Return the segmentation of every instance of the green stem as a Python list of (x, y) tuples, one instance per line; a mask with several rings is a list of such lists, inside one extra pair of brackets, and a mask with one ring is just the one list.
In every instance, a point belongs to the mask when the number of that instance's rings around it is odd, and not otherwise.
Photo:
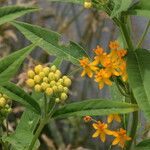
[(133, 139), (131, 141), (127, 142), (126, 146), (126, 150), (130, 150), (132, 146), (132, 144), (134, 140), (136, 134), (138, 123), (138, 111), (134, 112), (133, 111), (133, 116), (131, 130), (129, 136)]
[(122, 35), (123, 35), (128, 47), (128, 49), (129, 51), (134, 50), (134, 49), (131, 38), (128, 32), (128, 30), (125, 23), (120, 23), (120, 27)]
[[(131, 114), (133, 115), (131, 129), (129, 135), (132, 139), (131, 141), (127, 142), (126, 146), (126, 150), (130, 150), (132, 146), (132, 144), (134, 140), (136, 134), (138, 123), (138, 111), (134, 112)], [(137, 104), (136, 99), (135, 99), (133, 94), (131, 91), (131, 103), (133, 104)]]
[(150, 25), (150, 21), (149, 21), (145, 29), (145, 31), (144, 31), (142, 36), (137, 45), (137, 48), (140, 48), (141, 47), (147, 33), (149, 29)]
[(37, 130), (36, 131), (34, 136), (31, 142), (28, 150), (32, 150), (40, 134), (47, 122), (48, 118), (43, 118), (45, 119), (41, 119), (40, 124)]

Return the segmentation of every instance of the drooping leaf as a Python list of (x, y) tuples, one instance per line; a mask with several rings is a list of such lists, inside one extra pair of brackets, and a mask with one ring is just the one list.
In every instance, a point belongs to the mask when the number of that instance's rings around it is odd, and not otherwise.
[(62, 0), (64, 1), (60, 0), (47, 0), (50, 2), (60, 2), (71, 3), (80, 4), (84, 4), (84, 0)]
[(19, 68), (22, 63), (29, 53), (31, 53), (31, 51), (35, 48), (35, 44), (33, 44), (29, 46), (15, 52), (7, 56), (2, 58), (1, 60), (0, 58), (0, 84), (1, 84), (9, 80), (15, 75)]
[(0, 92), (4, 93), (5, 94), (10, 98), (13, 100), (17, 101), (24, 105), (30, 109), (31, 109), (38, 114), (40, 114), (40, 107), (38, 103), (29, 95), (22, 89), (14, 84), (10, 82), (8, 82), (4, 83), (4, 84), (0, 86)]
[(38, 10), (38, 8), (32, 7), (18, 6), (14, 6), (10, 5), (12, 6), (5, 6), (0, 8), (0, 25), (4, 24), (5, 23), (13, 20), (27, 13), (33, 12)]
[(47, 29), (42, 28), (38, 26), (32, 25), (26, 23), (15, 21), (13, 21), (12, 24), (25, 35), (25, 37), (31, 41), (32, 42), (39, 40), (41, 40), (41, 42), (37, 43), (37, 45), (44, 49), (44, 50), (50, 54), (51, 54), (63, 59), (68, 60), (75, 64), (78, 64), (79, 62), (78, 60), (84, 56), (87, 56), (86, 52), (77, 44), (71, 41), (69, 43), (63, 44), (61, 41), (61, 35), (57, 33)]
[(134, 52), (130, 52), (128, 55), (127, 64), (127, 69), (129, 78), (129, 82), (131, 87), (133, 91), (133, 93), (141, 110), (145, 113), (146, 118), (150, 121), (150, 52), (144, 49), (138, 49)]
[(106, 100), (85, 100), (85, 101), (73, 103), (66, 105), (59, 109), (54, 113), (52, 117), (55, 118), (61, 118), (73, 116), (87, 116), (85, 115), (96, 116), (112, 114), (120, 114), (129, 113), (135, 111), (139, 110), (138, 109), (137, 105), (129, 104), (130, 103), (121, 102)]

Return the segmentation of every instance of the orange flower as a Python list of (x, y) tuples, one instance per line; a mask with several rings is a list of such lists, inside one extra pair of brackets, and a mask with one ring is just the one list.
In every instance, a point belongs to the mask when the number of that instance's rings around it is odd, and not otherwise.
[(106, 69), (108, 71), (113, 75), (118, 76), (121, 74), (119, 67), (119, 60), (118, 59), (114, 59), (109, 56), (111, 55), (108, 55), (108, 56), (104, 58), (102, 64)]
[(84, 69), (81, 75), (81, 76), (85, 76), (86, 74), (91, 78), (93, 75), (93, 71), (99, 70), (98, 69), (98, 67), (96, 67), (96, 63), (94, 62), (91, 63), (88, 58), (84, 57), (82, 57), (84, 58), (80, 60), (80, 64)]
[(111, 85), (112, 85), (112, 83), (109, 78), (110, 78), (111, 74), (110, 72), (105, 69), (102, 69), (96, 73), (95, 77), (95, 81), (99, 83), (99, 87), (101, 90), (104, 86), (104, 84)]
[(86, 116), (83, 118), (85, 122), (90, 122), (92, 119), (92, 117), (90, 116)]
[(107, 122), (110, 123), (114, 120), (120, 123), (121, 121), (121, 117), (117, 114), (110, 114), (107, 119)]
[(126, 61), (125, 61), (122, 59), (121, 58), (119, 69), (120, 67), (121, 72), (121, 76), (123, 81), (126, 82), (128, 78), (127, 72), (126, 69)]
[(97, 123), (93, 123), (93, 128), (97, 131), (91, 136), (94, 138), (98, 137), (99, 136), (102, 142), (105, 142), (106, 140), (106, 135), (112, 135), (112, 131), (108, 129), (108, 125), (104, 123), (101, 123), (99, 120)]
[(98, 46), (96, 47), (98, 48), (94, 49), (94, 51), (96, 55), (94, 58), (95, 62), (98, 64), (102, 62), (106, 55), (106, 53), (104, 53), (104, 51), (102, 47)]
[(110, 49), (118, 49), (120, 46), (118, 41), (111, 41), (109, 44)]
[(121, 128), (120, 129), (120, 130), (115, 132), (114, 131), (112, 135), (115, 137), (117, 137), (113, 140), (112, 145), (117, 145), (117, 144), (122, 148), (124, 148), (125, 144), (125, 142), (131, 140), (131, 137), (127, 136), (126, 134), (126, 130), (125, 130)]
[(122, 58), (123, 57), (127, 54), (127, 50), (123, 49), (119, 50), (117, 52), (118, 57)]

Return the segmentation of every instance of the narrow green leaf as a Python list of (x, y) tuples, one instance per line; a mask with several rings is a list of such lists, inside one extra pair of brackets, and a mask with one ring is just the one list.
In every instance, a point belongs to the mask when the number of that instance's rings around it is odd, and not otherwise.
[(55, 118), (61, 118), (73, 116), (87, 116), (85, 115), (96, 116), (112, 114), (122, 114), (129, 113), (135, 111), (139, 110), (138, 109), (137, 105), (135, 105), (127, 103), (114, 101), (106, 100), (85, 100), (85, 101), (73, 103), (66, 105), (59, 109), (54, 113), (52, 117)]
[(127, 69), (129, 78), (129, 82), (132, 89), (135, 97), (139, 106), (143, 111), (148, 120), (150, 121), (150, 52), (144, 49), (139, 49), (134, 52), (130, 52), (128, 55), (127, 64)]
[[(21, 117), (19, 124), (18, 124), (16, 129), (14, 133), (8, 137), (3, 137), (3, 141), (6, 141), (10, 143), (12, 147), (12, 150), (28, 150), (28, 148), (32, 140), (34, 133), (35, 130), (39, 121), (40, 117), (41, 116), (37, 114), (29, 109), (26, 109), (23, 113), (23, 115)], [(34, 93), (32, 95), (32, 99), (38, 100), (36, 101), (38, 102), (41, 97), (41, 95)], [(37, 141), (34, 148), (37, 149), (38, 149), (39, 145), (40, 145), (39, 141)], [(26, 136), (23, 136), (24, 135)]]
[(150, 148), (150, 139), (145, 139), (147, 140), (144, 140), (137, 144), (135, 148), (132, 150), (149, 150)]
[(36, 41), (40, 39), (42, 41), (36, 44), (44, 49), (44, 50), (50, 54), (54, 55), (63, 59), (70, 61), (75, 64), (77, 64), (79, 63), (79, 59), (83, 57), (83, 56), (87, 56), (86, 52), (77, 44), (71, 41), (64, 44), (61, 40), (61, 35), (57, 33), (47, 29), (42, 28), (38, 26), (32, 25), (26, 23), (15, 21), (13, 21), (12, 24), (25, 35), (25, 37), (31, 41), (32, 42)]
[(63, 60), (64, 59), (58, 58), (56, 58), (52, 63), (52, 65), (54, 65), (58, 68), (59, 68)]
[(0, 92), (4, 93), (5, 94), (13, 100), (16, 101), (20, 102), (22, 104), (31, 109), (38, 114), (40, 114), (40, 107), (38, 103), (29, 95), (23, 90), (21, 88), (10, 82), (8, 82), (6, 83), (1, 86), (0, 87)]
[(127, 14), (132, 15), (134, 15), (146, 17), (150, 18), (150, 1), (148, 0), (140, 0), (139, 3), (136, 3), (133, 8), (132, 6), (131, 9), (128, 10)]
[(20, 50), (0, 59), (0, 84), (1, 84), (9, 80), (15, 75), (22, 63), (29, 53), (31, 53), (31, 51), (35, 48), (35, 44), (33, 44)]
[(80, 4), (84, 4), (84, 0), (62, 0), (64, 1), (60, 0), (47, 0), (50, 2), (60, 2), (71, 3)]
[(124, 3), (124, 0), (113, 0), (114, 4), (114, 7), (112, 12), (111, 15), (112, 18), (115, 17), (121, 13), (121, 12), (126, 11), (127, 11), (130, 6), (132, 2), (132, 0), (126, 0)]
[(9, 6), (0, 7), (0, 25), (4, 24), (5, 23), (13, 20), (27, 13), (33, 12), (38, 10), (38, 8), (32, 7), (18, 6), (11, 6), (13, 5)]
[[(12, 145), (12, 149), (10, 150), (28, 150), (29, 146), (29, 144), (31, 141), (33, 137), (33, 135), (30, 131), (29, 133), (27, 128), (26, 130), (22, 130), (19, 132), (16, 133), (18, 134), (13, 134), (7, 137), (8, 136), (3, 136), (2, 140), (5, 142), (7, 142), (11, 144)], [(37, 141), (34, 147), (35, 150), (38, 149), (39, 145), (40, 145), (39, 141)]]
[(147, 140), (144, 140), (139, 143), (138, 143), (137, 147), (149, 147), (150, 149), (150, 139), (145, 139)]

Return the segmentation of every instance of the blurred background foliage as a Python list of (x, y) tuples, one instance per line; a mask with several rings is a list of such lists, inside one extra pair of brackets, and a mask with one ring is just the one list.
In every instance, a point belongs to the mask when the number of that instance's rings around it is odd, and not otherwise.
[[(42, 26), (43, 27), (49, 28), (62, 34), (61, 42), (67, 42), (68, 40), (72, 40), (77, 42), (83, 46), (87, 51), (92, 58), (93, 53), (92, 49), (96, 47), (96, 45), (102, 45), (109, 52), (108, 45), (109, 41), (114, 40), (118, 38), (118, 30), (110, 18), (103, 12), (99, 12), (96, 10), (88, 9), (84, 9), (83, 6), (80, 6), (72, 4), (66, 4), (58, 2), (50, 2), (50, 0), (0, 0), (0, 6), (17, 4), (18, 5), (36, 5), (42, 9), (37, 12), (26, 15), (19, 19), (22, 21)], [(85, 124), (81, 118), (77, 118), (73, 117), (73, 118), (64, 119), (60, 120), (52, 120), (44, 129), (40, 138), (42, 144), (40, 150), (85, 150), (89, 149), (94, 150), (105, 150), (109, 149), (110, 141), (108, 141), (105, 144), (101, 143), (99, 139), (92, 139), (91, 136), (94, 131), (92, 129), (90, 124)], [(124, 99), (122, 97), (114, 86), (109, 89), (106, 86), (103, 90), (99, 90), (97, 85), (91, 80), (87, 78), (80, 78), (80, 70), (77, 70), (72, 76), (73, 83), (70, 92), (70, 96), (68, 102), (83, 100), (89, 98), (111, 98), (115, 100)], [(0, 57), (5, 56), (17, 49), (24, 47), (30, 42), (23, 37), (24, 36), (9, 24), (4, 25), (0, 26)], [(48, 63), (53, 61), (55, 57), (50, 56), (39, 48), (37, 51), (32, 53), (30, 57), (28, 57), (26, 62), (22, 67), (20, 71), (21, 74), (14, 79), (15, 82), (26, 90), (28, 90), (25, 86), (24, 82), (26, 78), (25, 72), (28, 68), (33, 66), (39, 63)], [(131, 17), (131, 27), (133, 31), (133, 39), (136, 44), (145, 27), (148, 21), (146, 18), (140, 17)], [(20, 117), (24, 109), (22, 106), (15, 102), (13, 104), (13, 112), (8, 118), (5, 125), (8, 125), (10, 131), (14, 131), (16, 127)], [(149, 127), (146, 123), (141, 112), (141, 123), (139, 126), (139, 131), (138, 136), (143, 138), (149, 135)], [(76, 67), (68, 62), (63, 62), (60, 68), (64, 74), (70, 74)], [(150, 34), (148, 34), (143, 43), (144, 48), (150, 49)], [(116, 128), (117, 124), (113, 124), (111, 128)], [(106, 117), (99, 117), (103, 120), (106, 120)], [(115, 146), (114, 148), (116, 150), (118, 149)]]

